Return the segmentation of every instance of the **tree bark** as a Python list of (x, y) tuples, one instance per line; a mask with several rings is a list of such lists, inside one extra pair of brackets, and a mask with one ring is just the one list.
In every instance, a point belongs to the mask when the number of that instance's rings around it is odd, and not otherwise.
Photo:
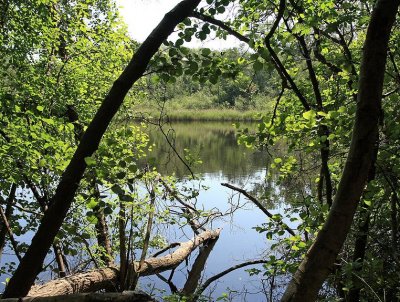
[(333, 205), (329, 213), (328, 219), (291, 280), (281, 301), (315, 301), (322, 284), (333, 268), (334, 263), (339, 252), (342, 247), (348, 233), (358, 204), (366, 183), (370, 166), (373, 160), (374, 146), (378, 133), (378, 123), (381, 110), (381, 101), (388, 43), (391, 31), (399, 5), (399, 0), (378, 0), (370, 21), (364, 46), (363, 59), (361, 66), (358, 94), (356, 117), (351, 144), (347, 160)]
[(3, 296), (4, 298), (25, 296), (28, 292), (41, 268), (46, 255), (53, 242), (55, 237), (61, 226), (73, 201), (78, 186), (86, 168), (85, 158), (92, 156), (97, 149), (101, 139), (112, 119), (118, 110), (130, 88), (143, 74), (150, 60), (157, 51), (163, 42), (173, 31), (176, 25), (183, 21), (197, 6), (201, 0), (183, 0), (164, 16), (162, 20), (138, 49), (123, 72), (113, 85), (86, 131), (77, 149), (62, 176), (59, 184), (53, 197), (49, 208), (46, 212), (28, 250), (23, 258), (5, 290)]
[[(117, 267), (105, 267), (107, 268), (98, 269), (88, 272), (80, 273), (63, 278), (56, 279), (39, 286), (35, 286), (29, 291), (28, 296), (36, 297), (45, 296), (54, 296), (97, 291), (109, 288), (116, 288), (119, 282), (119, 276), (120, 272)], [(179, 248), (170, 254), (156, 258), (152, 257), (144, 260), (142, 265), (138, 262), (134, 262), (130, 264), (130, 269), (134, 270), (141, 276), (146, 276), (155, 274), (175, 268), (181, 263), (190, 255), (192, 251), (205, 242), (209, 240), (217, 239), (220, 233), (220, 229), (209, 230), (202, 233), (191, 240), (180, 244)]]
[(6, 203), (6, 207), (4, 215), (5, 215), (6, 220), (5, 222), (3, 218), (3, 224), (1, 225), (0, 232), (0, 262), (2, 256), (4, 247), (6, 242), (6, 236), (8, 232), (7, 226), (6, 225), (6, 221), (9, 221), (12, 215), (13, 211), (13, 206), (15, 198), (16, 188), (17, 188), (16, 184), (12, 184), (10, 190)]
[(15, 254), (19, 261), (21, 261), (21, 257), (18, 249), (18, 245), (15, 239), (12, 231), (10, 226), (6, 215), (3, 210), (1, 206), (0, 207), (0, 216), (3, 223), (3, 227), (6, 231), (7, 232), (12, 246), (14, 250)]
[(79, 293), (95, 292), (107, 288), (116, 287), (119, 273), (118, 269), (114, 267), (107, 267), (100, 269), (76, 274), (50, 281), (42, 285), (37, 285), (32, 287), (28, 294), (31, 297), (41, 297), (65, 295)]
[[(371, 213), (371, 209), (364, 203), (362, 203), (360, 213), (360, 222), (358, 226), (358, 233), (356, 237), (353, 255), (353, 263), (357, 263), (360, 265), (355, 267), (352, 273), (352, 284), (353, 286), (348, 293), (346, 300), (348, 302), (356, 302), (360, 301), (361, 286), (358, 284), (360, 283), (358, 277), (359, 274), (362, 270), (366, 252), (368, 241), (368, 236), (370, 221)], [(373, 162), (370, 168), (368, 179), (368, 183), (375, 180), (376, 174), (376, 164), (378, 149), (379, 142), (376, 142), (376, 146), (374, 151), (374, 155)]]
[(1, 300), (7, 302), (76, 302), (103, 302), (107, 301), (126, 302), (154, 302), (156, 301), (146, 294), (138, 292), (125, 292), (121, 293), (97, 293), (81, 294), (65, 295), (61, 296), (39, 297), (12, 298)]
[(113, 261), (111, 244), (108, 232), (108, 227), (106, 219), (104, 212), (104, 209), (100, 207), (96, 207), (94, 210), (97, 221), (95, 225), (97, 241), (99, 246), (105, 250), (100, 250), (101, 254), (101, 259), (106, 266), (110, 266), (111, 265)]
[(206, 262), (211, 252), (217, 241), (217, 239), (213, 239), (204, 244), (203, 248), (200, 251), (188, 275), (187, 280), (184, 285), (184, 286), (180, 292), (181, 295), (188, 296), (194, 294), (199, 284), (200, 279), (205, 267)]

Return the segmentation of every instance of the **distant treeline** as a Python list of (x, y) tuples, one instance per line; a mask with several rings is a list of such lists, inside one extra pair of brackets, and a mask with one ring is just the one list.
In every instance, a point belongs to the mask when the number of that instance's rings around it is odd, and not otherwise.
[[(192, 73), (184, 71), (179, 75), (175, 75), (172, 81), (164, 78), (162, 73), (151, 74), (146, 77), (143, 84), (145, 93), (139, 107), (146, 112), (157, 112), (162, 105), (165, 111), (174, 118), (185, 115), (185, 111), (196, 110), (230, 109), (229, 115), (234, 119), (238, 116), (231, 111), (254, 111), (259, 112), (267, 110), (271, 107), (271, 100), (279, 89), (275, 89), (280, 83), (270, 68), (255, 69), (251, 53), (246, 53), (246, 49), (238, 48), (233, 48), (221, 51), (210, 51), (209, 57), (220, 59), (221, 64), (217, 67), (213, 66), (213, 72), (221, 74), (215, 82), (212, 74), (207, 78), (196, 78)], [(206, 49), (187, 49), (190, 55), (199, 57)], [(192, 60), (188, 65), (197, 67), (198, 61)], [(210, 110), (207, 114), (207, 118), (214, 119), (213, 114)]]

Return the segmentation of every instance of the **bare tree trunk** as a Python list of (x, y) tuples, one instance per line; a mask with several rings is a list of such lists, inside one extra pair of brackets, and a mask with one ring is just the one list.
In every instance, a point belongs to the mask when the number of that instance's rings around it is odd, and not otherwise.
[[(70, 294), (96, 291), (109, 288), (116, 288), (119, 281), (119, 269), (116, 267), (108, 267), (83, 273), (75, 274), (67, 277), (54, 280), (48, 282), (43, 285), (35, 286), (29, 291), (28, 296), (53, 296)], [(153, 275), (176, 267), (188, 257), (192, 251), (205, 242), (209, 240), (217, 239), (220, 233), (220, 229), (206, 231), (197, 236), (193, 239), (180, 244), (179, 248), (170, 254), (156, 258), (152, 257), (145, 259), (140, 267), (140, 262), (135, 262), (131, 263), (130, 268), (136, 271), (142, 276)]]
[[(105, 250), (100, 250), (101, 255), (101, 259), (106, 266), (110, 266), (112, 263), (112, 250), (108, 232), (108, 227), (104, 212), (104, 207), (97, 206), (93, 209), (97, 220), (95, 227), (98, 246)], [(77, 144), (80, 142), (83, 136), (83, 126), (79, 122), (79, 115), (74, 106), (72, 105), (67, 105), (67, 110), (65, 114), (67, 117), (69, 122), (73, 124), (74, 128), (75, 140)], [(96, 180), (96, 176), (94, 173), (90, 173), (90, 181), (93, 197), (97, 200), (95, 201), (100, 201), (101, 197), (97, 184)], [(62, 55), (60, 54), (61, 58), (65, 58), (68, 56), (66, 54)]]
[(374, 146), (378, 133), (378, 123), (381, 110), (381, 100), (388, 42), (399, 4), (399, 0), (378, 0), (370, 21), (364, 46), (363, 59), (361, 66), (356, 117), (351, 144), (347, 160), (333, 205), (329, 213), (328, 219), (294, 275), (281, 301), (315, 301), (322, 284), (333, 268), (334, 263), (350, 229), (356, 209), (365, 186), (368, 176), (369, 169), (373, 160)]
[[(15, 239), (12, 231), (8, 221), (8, 218), (0, 204), (0, 216), (3, 223), (2, 229), (4, 229), (8, 235), (12, 246), (17, 257), (20, 262), (22, 259), (19, 252), (17, 243)], [(8, 204), (9, 206), (11, 202), (11, 207), (12, 205), (13, 199), (15, 197), (11, 196), (9, 197), (13, 198), (11, 200), (10, 199)], [(15, 190), (13, 192), (10, 192), (15, 194)], [(10, 189), (13, 191), (13, 187)]]
[[(150, 183), (151, 188), (148, 187), (148, 189), (150, 197), (150, 208), (146, 230), (145, 236), (143, 240), (143, 245), (141, 255), (137, 269), (139, 272), (143, 265), (146, 258), (147, 253), (149, 246), (150, 239), (152, 228), (155, 211), (155, 204), (156, 198), (153, 185), (151, 184)], [(131, 284), (128, 285), (128, 289), (135, 289), (140, 276), (137, 272), (132, 278)]]
[[(361, 206), (360, 217), (360, 222), (358, 228), (358, 233), (356, 237), (354, 250), (353, 257), (353, 262), (359, 263), (360, 265), (356, 267), (352, 274), (352, 282), (353, 286), (350, 290), (347, 297), (346, 301), (351, 302), (358, 302), (360, 299), (360, 292), (361, 288), (359, 285), (359, 279), (357, 278), (357, 274), (362, 271), (363, 263), (365, 258), (365, 254), (368, 242), (368, 234), (370, 222), (371, 210), (364, 202)], [(370, 169), (368, 179), (368, 183), (374, 180), (376, 175), (376, 164), (378, 149), (378, 142), (376, 142), (376, 146), (374, 154), (373, 163)]]
[(74, 274), (66, 277), (53, 280), (39, 286), (33, 286), (29, 292), (28, 296), (36, 297), (41, 296), (54, 296), (78, 293), (95, 292), (107, 288), (116, 287), (119, 272), (117, 268), (111, 267), (108, 267), (82, 273)]
[[(12, 184), (10, 190), (6, 203), (6, 208), (4, 214), (7, 221), (9, 221), (12, 215), (13, 210), (13, 206), (15, 198), (16, 188), (17, 188), (16, 184)], [(0, 261), (1, 263), (1, 259), (6, 240), (7, 230), (6, 224), (3, 220), (3, 224), (1, 225), (0, 232)]]
[(200, 282), (201, 275), (204, 270), (206, 262), (211, 252), (217, 241), (217, 239), (213, 239), (205, 243), (201, 249), (189, 273), (186, 281), (183, 288), (180, 292), (182, 295), (187, 296), (193, 295), (199, 285), (199, 280)]
[(79, 294), (65, 295), (61, 296), (39, 297), (13, 298), (1, 300), (7, 302), (76, 302), (102, 302), (106, 301), (127, 302), (154, 302), (156, 301), (146, 294), (137, 292), (125, 292), (121, 293), (99, 293)]
[(58, 273), (59, 277), (65, 277), (66, 275), (66, 266), (64, 260), (64, 258), (60, 244), (59, 243), (57, 244), (53, 244), (53, 248), (55, 256), (55, 259), (57, 263), (58, 267)]
[(89, 125), (77, 149), (62, 176), (49, 208), (46, 212), (28, 250), (8, 284), (3, 295), (4, 298), (25, 296), (28, 292), (41, 268), (46, 255), (54, 240), (69, 210), (82, 177), (86, 168), (85, 158), (92, 156), (97, 149), (101, 139), (112, 119), (118, 110), (130, 88), (143, 74), (150, 60), (157, 51), (163, 42), (173, 31), (176, 25), (183, 21), (199, 4), (200, 0), (183, 0), (168, 13), (139, 48), (119, 78), (114, 82), (113, 86), (101, 105), (92, 121)]
[(111, 265), (113, 261), (112, 254), (112, 250), (109, 236), (108, 232), (108, 228), (105, 215), (104, 213), (104, 209), (100, 208), (101, 207), (97, 207), (94, 209), (97, 220), (97, 221), (95, 225), (97, 241), (100, 248), (101, 246), (104, 250), (105, 251), (101, 251), (101, 260), (105, 263), (106, 267)]
[(125, 228), (126, 214), (125, 205), (123, 201), (120, 201), (119, 205), (120, 209), (119, 208), (118, 225), (119, 244), (120, 266), (119, 265), (120, 273), (120, 278), (119, 282), (121, 291), (122, 290), (124, 290), (126, 281), (128, 261), (127, 258), (127, 249), (125, 233)]

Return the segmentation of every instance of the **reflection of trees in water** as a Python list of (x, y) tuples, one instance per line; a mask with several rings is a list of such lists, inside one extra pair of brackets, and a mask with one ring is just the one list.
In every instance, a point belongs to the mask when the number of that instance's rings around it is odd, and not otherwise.
[[(180, 122), (172, 125), (168, 133), (168, 125), (164, 129), (175, 149), (183, 156), (185, 149), (189, 149), (192, 157), (202, 159), (202, 164), (193, 167), (194, 173), (206, 173), (224, 177), (226, 181), (244, 187), (250, 185), (252, 194), (264, 201), (267, 208), (274, 208), (280, 205), (294, 203), (303, 197), (299, 196), (299, 192), (306, 193), (310, 185), (310, 173), (303, 172), (295, 177), (289, 177), (284, 180), (279, 179), (277, 172), (268, 168), (271, 159), (266, 151), (256, 151), (238, 145), (234, 126), (228, 122)], [(189, 175), (187, 168), (182, 164), (157, 127), (149, 128), (150, 141), (156, 145), (149, 154), (149, 158), (154, 158), (156, 167), (161, 173), (166, 175), (174, 173), (179, 178)], [(282, 143), (273, 150), (269, 150), (277, 157), (284, 157), (287, 151), (286, 145)], [(264, 173), (257, 173), (267, 168), (270, 174), (267, 178)], [(251, 128), (251, 123), (243, 126)]]
[[(266, 157), (264, 153), (251, 150), (237, 144), (235, 133), (235, 129), (231, 123), (213, 122), (191, 122), (189, 123), (177, 123), (172, 126), (172, 131), (169, 132), (169, 138), (177, 151), (183, 155), (185, 149), (189, 149), (192, 157), (201, 159), (202, 164), (193, 168), (195, 173), (217, 173), (234, 180), (240, 177), (252, 174), (256, 171), (266, 167)], [(179, 160), (158, 129), (153, 129), (149, 132), (151, 141), (156, 144), (149, 156), (155, 159), (157, 167), (162, 174), (170, 174), (175, 173), (177, 177), (182, 177), (189, 174), (185, 166)]]

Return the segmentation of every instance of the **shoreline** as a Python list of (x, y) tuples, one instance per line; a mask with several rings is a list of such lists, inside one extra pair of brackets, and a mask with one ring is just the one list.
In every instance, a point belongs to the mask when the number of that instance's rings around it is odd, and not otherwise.
[[(165, 121), (180, 121), (184, 122), (197, 121), (231, 121), (256, 122), (261, 120), (261, 115), (264, 113), (260, 110), (251, 110), (241, 111), (234, 109), (180, 109), (178, 110), (169, 110), (163, 113), (162, 119)], [(140, 112), (140, 116), (134, 117), (134, 120), (140, 121), (149, 120), (160, 119), (160, 113), (155, 111), (141, 110), (143, 111), (137, 110)]]

